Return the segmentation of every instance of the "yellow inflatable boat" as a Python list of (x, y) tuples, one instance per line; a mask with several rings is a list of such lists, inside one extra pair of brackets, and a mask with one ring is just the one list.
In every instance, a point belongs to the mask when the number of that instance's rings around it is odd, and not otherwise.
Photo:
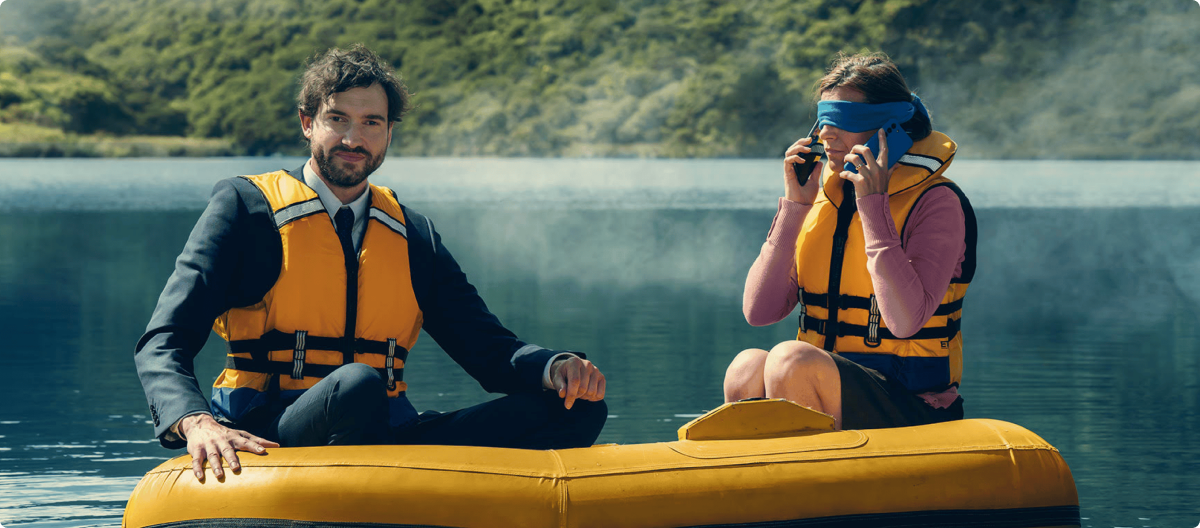
[(1080, 526), (1077, 494), (1070, 471), (1057, 450), (1032, 432), (1007, 422), (979, 419), (897, 429), (832, 431), (832, 418), (780, 399), (727, 404), (683, 426), (675, 442), (547, 451), (435, 446), (389, 446), (278, 448), (263, 456), (242, 455), (243, 470), (220, 481), (210, 476), (201, 484), (192, 474), (190, 456), (177, 457), (148, 472), (132, 493), (123, 520), (123, 527), (525, 527), (717, 527), (901, 526), (908, 527), (983, 525), (994, 527)]

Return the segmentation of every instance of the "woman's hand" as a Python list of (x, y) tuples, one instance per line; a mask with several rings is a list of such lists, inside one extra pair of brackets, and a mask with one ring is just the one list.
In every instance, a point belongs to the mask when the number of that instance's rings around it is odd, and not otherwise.
[(820, 186), (820, 177), (823, 166), (822, 162), (816, 163), (805, 185), (801, 186), (795, 171), (795, 164), (803, 165), (804, 161), (801, 156), (812, 151), (808, 146), (813, 140), (807, 136), (797, 141), (786, 150), (784, 163), (785, 167), (785, 198), (790, 201), (805, 204), (813, 204)]
[(853, 164), (859, 173), (844, 171), (840, 172), (839, 177), (850, 181), (854, 184), (856, 196), (861, 197), (873, 194), (887, 194), (892, 172), (890, 168), (886, 167), (888, 156), (888, 149), (883, 128), (878, 133), (880, 152), (878, 157), (873, 157), (869, 148), (864, 145), (855, 145), (845, 157), (845, 162)]

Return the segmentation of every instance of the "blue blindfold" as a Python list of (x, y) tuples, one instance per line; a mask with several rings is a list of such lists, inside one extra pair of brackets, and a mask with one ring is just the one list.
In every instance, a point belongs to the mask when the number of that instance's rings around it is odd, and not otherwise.
[(913, 94), (913, 102), (899, 102), (872, 104), (844, 101), (819, 101), (817, 107), (818, 118), (817, 123), (818, 127), (828, 125), (850, 132), (863, 132), (883, 128), (889, 123), (894, 122), (901, 124), (910, 120), (917, 111), (927, 116), (927, 112), (919, 97)]

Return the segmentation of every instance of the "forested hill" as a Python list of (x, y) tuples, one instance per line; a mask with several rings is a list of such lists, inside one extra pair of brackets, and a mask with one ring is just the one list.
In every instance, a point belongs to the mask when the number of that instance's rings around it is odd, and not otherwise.
[(0, 123), (55, 128), (74, 134), (131, 134), (228, 138), (247, 153), (295, 152), (300, 146), (294, 101), (297, 74), (316, 51), (363, 42), (393, 63), (415, 95), (416, 109), (399, 125), (393, 148), (406, 155), (776, 157), (813, 121), (812, 87), (837, 51), (883, 50), (894, 58), (931, 109), (936, 127), (955, 136), (967, 156), (1027, 158), (1200, 158), (1200, 8), (1195, 0), (1029, 0), (1011, 3), (970, 0), (405, 0), (8, 0), (0, 4)]

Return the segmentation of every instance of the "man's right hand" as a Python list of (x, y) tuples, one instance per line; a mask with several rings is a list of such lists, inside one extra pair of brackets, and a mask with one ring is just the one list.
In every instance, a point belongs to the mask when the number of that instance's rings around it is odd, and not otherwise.
[(217, 422), (210, 414), (196, 414), (184, 417), (180, 422), (179, 431), (187, 441), (187, 450), (193, 459), (193, 470), (197, 480), (204, 482), (204, 461), (207, 460), (217, 479), (222, 479), (224, 475), (221, 459), (228, 461), (233, 472), (240, 471), (240, 463), (235, 451), (246, 451), (258, 454), (266, 454), (266, 447), (279, 447), (278, 443), (263, 439), (244, 431), (228, 428)]

